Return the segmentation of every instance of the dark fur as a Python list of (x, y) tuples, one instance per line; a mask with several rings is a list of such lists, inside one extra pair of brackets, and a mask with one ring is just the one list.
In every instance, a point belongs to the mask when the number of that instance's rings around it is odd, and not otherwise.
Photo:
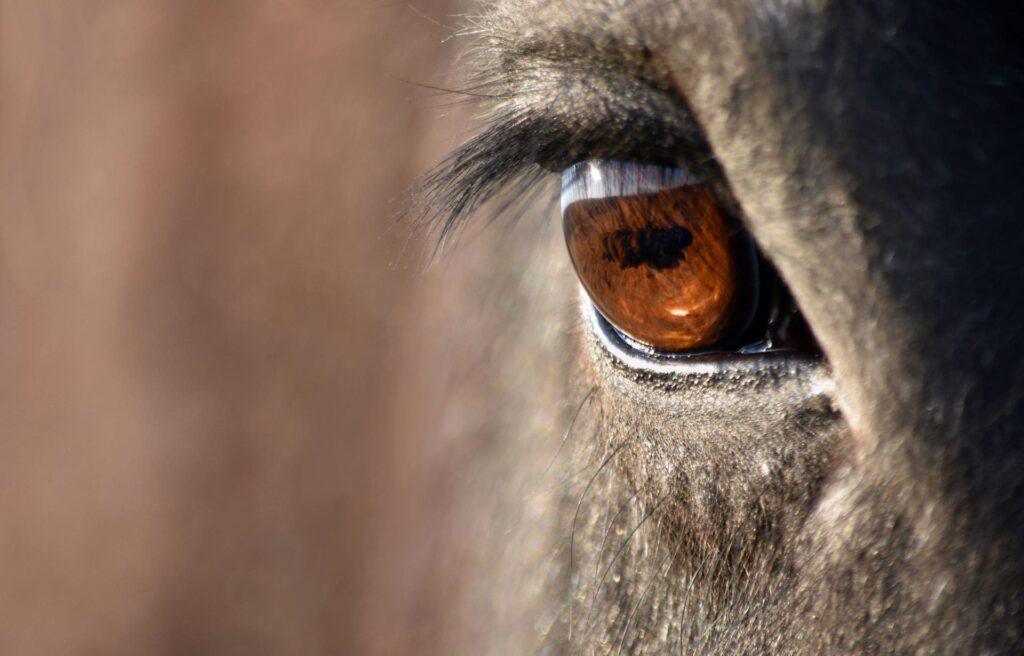
[[(537, 209), (549, 232), (520, 228), (490, 243), (482, 286), (508, 299), (497, 314), (496, 397), (494, 463), (515, 463), (502, 505), (488, 510), (495, 523), (481, 550), (497, 557), (480, 593), (499, 607), (485, 650), (599, 653), (1021, 653), (1024, 649), (1024, 439), (1021, 256), (1023, 245), (1020, 124), (1023, 70), (1012, 18), (986, 8), (943, 9), (884, 3), (561, 2), (506, 0), (473, 21), (481, 36), (473, 57), (479, 88), (493, 96), (492, 127), (435, 180), (435, 189), (486, 170), (480, 197), (454, 196), (461, 211), (534, 165), (553, 169), (587, 155), (702, 163), (721, 174), (721, 185), (790, 286), (827, 355), (828, 364), (786, 360), (745, 373), (653, 375), (622, 365), (578, 316), (576, 286), (549, 208)], [(571, 425), (560, 448), (556, 424)], [(522, 120), (545, 130), (510, 130)]]

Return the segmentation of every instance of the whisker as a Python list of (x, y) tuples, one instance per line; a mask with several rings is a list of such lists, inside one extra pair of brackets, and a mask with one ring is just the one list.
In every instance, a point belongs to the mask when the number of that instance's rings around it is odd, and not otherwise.
[[(582, 399), (578, 405), (566, 430), (564, 431), (563, 436), (557, 449), (551, 460), (544, 470), (537, 484), (538, 486), (544, 482), (558, 458), (571, 435), (574, 428), (584, 406), (590, 401), (597, 389), (597, 386), (593, 386)], [(531, 495), (532, 496), (536, 493), (536, 489)]]
[(683, 605), (680, 614), (679, 653), (682, 653), (683, 639), (683, 632), (687, 621), (686, 617), (688, 612), (691, 595), (693, 587), (696, 581), (702, 573), (704, 569), (711, 557), (709, 556), (703, 559), (700, 565), (690, 578), (686, 588), (683, 594)]
[(604, 560), (608, 538), (611, 534), (613, 524), (632, 502), (639, 496), (639, 492), (635, 492), (626, 502), (621, 505), (619, 509), (607, 522), (600, 546), (598, 550), (598, 557), (595, 562), (594, 579), (597, 580), (600, 570), (601, 564)]
[[(633, 606), (627, 617), (618, 646), (616, 650), (616, 656), (620, 654), (624, 646), (630, 625), (640, 606), (658, 580), (662, 579), (667, 575), (672, 563), (675, 559), (684, 544), (684, 540), (679, 539), (675, 548), (663, 558), (650, 577), (642, 593)], [(659, 544), (660, 542), (660, 532), (659, 534)], [(664, 571), (660, 570), (664, 567)]]
[(449, 88), (411, 80), (395, 76), (389, 76), (394, 80), (418, 87), (441, 92), (441, 94), (445, 94), (465, 96), (473, 98), (504, 99), (507, 95), (490, 94), (473, 91), (468, 89), (462, 90)]
[(597, 478), (614, 457), (624, 449), (626, 443), (622, 443), (606, 456), (594, 474), (588, 482), (578, 501), (572, 522), (569, 549), (569, 578), (570, 582), (569, 591), (569, 640), (571, 643), (573, 628), (573, 612), (574, 606), (573, 602), (572, 585), (571, 583), (574, 569), (574, 544), (577, 524), (583, 502)]
[(672, 494), (666, 494), (659, 499), (655, 505), (647, 512), (637, 525), (633, 528), (620, 545), (612, 559), (607, 565), (591, 598), (591, 602), (585, 622), (585, 625), (590, 626), (590, 621), (599, 595), (606, 581), (612, 567), (622, 555), (636, 534)]
[[(562, 477), (558, 482), (558, 486), (564, 486), (570, 483), (576, 482), (579, 476), (587, 471), (589, 467), (588, 466), (584, 466), (571, 472)], [(610, 445), (611, 439), (607, 445), (606, 443), (606, 448)], [(603, 415), (600, 415), (603, 419)]]
[(410, 3), (406, 5), (407, 9), (411, 11), (421, 18), (437, 26), (449, 31), (456, 31), (459, 29), (454, 26), (444, 24), (425, 13)]

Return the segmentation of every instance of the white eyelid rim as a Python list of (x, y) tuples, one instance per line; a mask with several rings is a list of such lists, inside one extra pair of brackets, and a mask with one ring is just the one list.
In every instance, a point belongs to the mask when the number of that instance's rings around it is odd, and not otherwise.
[(668, 189), (698, 184), (702, 181), (695, 175), (681, 168), (610, 160), (587, 160), (573, 165), (565, 169), (562, 174), (561, 195), (561, 213), (572, 203), (584, 200), (651, 194)]
[(604, 352), (633, 371), (677, 377), (736, 375), (747, 375), (757, 372), (773, 371), (778, 374), (794, 375), (801, 371), (814, 373), (811, 389), (814, 395), (834, 396), (834, 384), (828, 373), (827, 365), (798, 354), (789, 354), (782, 352), (766, 352), (745, 357), (711, 358), (698, 354), (674, 359), (662, 360), (624, 346), (620, 338), (612, 334), (584, 289), (580, 286), (579, 295), (581, 310), (588, 321), (591, 330)]

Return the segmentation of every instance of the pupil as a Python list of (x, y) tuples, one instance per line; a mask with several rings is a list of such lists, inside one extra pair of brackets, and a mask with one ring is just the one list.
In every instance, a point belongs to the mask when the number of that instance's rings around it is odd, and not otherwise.
[(604, 258), (611, 262), (617, 262), (622, 268), (632, 268), (646, 265), (655, 270), (674, 268), (685, 258), (685, 250), (692, 242), (692, 234), (685, 228), (678, 225), (667, 229), (645, 228), (634, 230), (619, 230), (605, 237), (604, 242)]

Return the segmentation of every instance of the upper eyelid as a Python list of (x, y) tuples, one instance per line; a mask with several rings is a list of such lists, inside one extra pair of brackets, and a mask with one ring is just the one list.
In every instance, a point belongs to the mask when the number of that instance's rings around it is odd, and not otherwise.
[(561, 210), (563, 215), (568, 204), (581, 200), (589, 200), (651, 194), (667, 189), (701, 183), (700, 178), (679, 167), (665, 167), (656, 165), (619, 162), (611, 160), (589, 160), (574, 165), (564, 170), (561, 177)]
[[(605, 132), (615, 132), (615, 137), (598, 144), (607, 151), (603, 157), (628, 159), (630, 155), (648, 155), (650, 150), (659, 146), (649, 133), (652, 126), (657, 128), (659, 140), (672, 150), (662, 156), (692, 155), (705, 150), (706, 140), (685, 99), (676, 88), (642, 66), (627, 62), (614, 63), (608, 56), (596, 57), (568, 56), (562, 51), (558, 57), (508, 53), (505, 60), (504, 74), (495, 81), (506, 98), (501, 102), (572, 126), (577, 139), (592, 139), (598, 125), (605, 127)], [(573, 162), (566, 161), (553, 168), (562, 168)], [(624, 149), (630, 147), (638, 149), (633, 154)]]
[(500, 53), (478, 58), (475, 75), (468, 81), (477, 101), (489, 109), (489, 119), (483, 131), (456, 149), (421, 181), (416, 191), (416, 214), (430, 224), (440, 223), (443, 243), (477, 207), (511, 187), (519, 194), (528, 194), (545, 175), (543, 169), (557, 173), (576, 162), (597, 158), (681, 166), (704, 178), (721, 177), (702, 130), (678, 92), (638, 64), (639, 56), (615, 65), (613, 52), (594, 51), (600, 55), (591, 61), (568, 48), (547, 50), (536, 44), (521, 44), (515, 49), (499, 48)]
[(606, 38), (600, 42), (583, 33), (567, 30), (558, 30), (539, 37), (524, 40), (498, 49), (499, 54), (489, 66), (499, 66), (507, 78), (530, 77), (538, 73), (559, 73), (571, 75), (585, 74), (593, 76), (618, 77), (640, 82), (652, 90), (666, 95), (681, 96), (668, 69), (660, 65), (659, 60), (647, 46), (638, 44), (629, 45), (619, 40)]

